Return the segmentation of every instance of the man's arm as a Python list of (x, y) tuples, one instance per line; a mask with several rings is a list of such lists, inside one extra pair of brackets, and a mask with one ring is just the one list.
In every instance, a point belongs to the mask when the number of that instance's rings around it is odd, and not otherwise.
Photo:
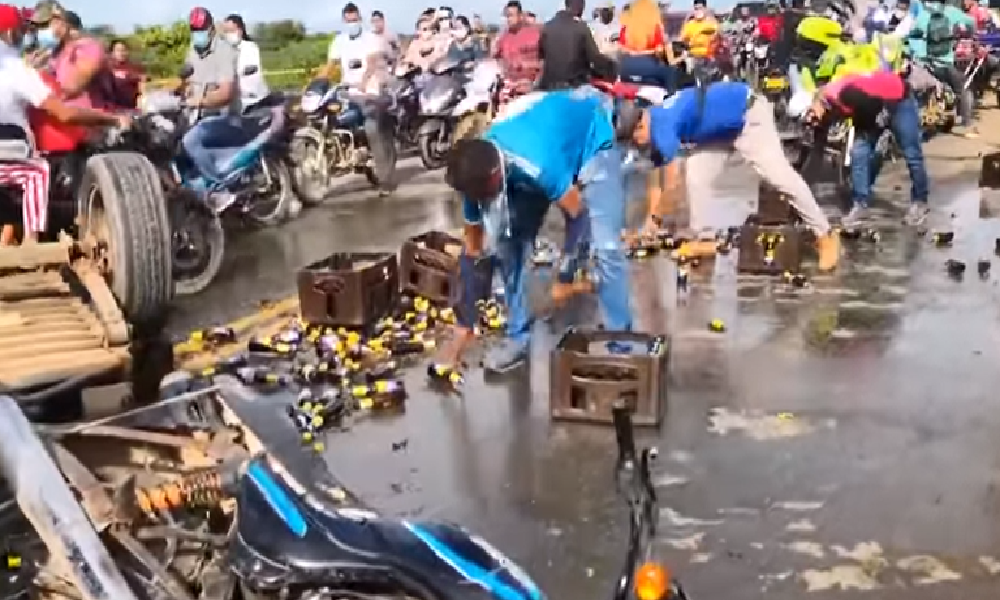
[(238, 89), (237, 80), (237, 75), (238, 54), (236, 49), (225, 43), (218, 43), (213, 53), (219, 53), (216, 58), (219, 71), (217, 77), (218, 87), (206, 93), (200, 102), (199, 107), (212, 109), (225, 107), (231, 103)]
[(16, 92), (26, 103), (47, 113), (61, 123), (77, 125), (94, 126), (108, 126), (122, 123), (122, 117), (100, 111), (67, 105), (60, 100), (43, 80), (36, 70), (22, 63), (18, 63), (17, 67), (12, 68), (8, 81), (14, 88)]
[(73, 53), (72, 59), (74, 62), (66, 81), (61, 83), (61, 89), (65, 98), (74, 98), (85, 92), (96, 74), (98, 73), (104, 63), (104, 52), (102, 46), (93, 39), (85, 38), (72, 43), (72, 46), (67, 50)]

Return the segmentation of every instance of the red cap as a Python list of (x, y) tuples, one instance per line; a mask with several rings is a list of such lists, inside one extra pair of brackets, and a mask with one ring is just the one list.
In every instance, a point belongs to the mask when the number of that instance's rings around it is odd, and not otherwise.
[(7, 31), (17, 29), (22, 26), (22, 16), (21, 9), (12, 5), (4, 4), (0, 4), (0, 31)]
[(192, 31), (201, 31), (209, 29), (213, 23), (212, 15), (205, 7), (194, 7), (189, 14), (189, 26)]

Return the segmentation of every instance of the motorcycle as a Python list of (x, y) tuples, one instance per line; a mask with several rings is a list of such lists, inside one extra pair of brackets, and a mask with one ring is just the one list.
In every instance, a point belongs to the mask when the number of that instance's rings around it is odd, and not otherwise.
[(293, 132), (289, 154), (293, 186), (306, 206), (318, 204), (329, 194), (336, 179), (354, 173), (364, 174), (368, 181), (382, 193), (388, 193), (395, 189), (396, 179), (397, 145), (393, 137), (393, 126), (386, 97), (355, 94), (345, 85), (332, 85), (325, 79), (316, 79), (308, 85), (297, 106), (306, 123)]
[[(178, 295), (191, 295), (204, 290), (214, 279), (221, 267), (225, 248), (225, 233), (221, 221), (222, 215), (236, 213), (242, 219), (261, 226), (272, 226), (286, 219), (293, 200), (288, 172), (281, 157), (285, 151), (279, 139), (282, 131), (283, 111), (279, 98), (263, 99), (252, 114), (232, 118), (239, 119), (238, 129), (244, 137), (238, 140), (239, 145), (219, 151), (214, 158), (218, 179), (209, 179), (203, 176), (187, 154), (182, 143), (183, 136), (201, 119), (201, 111), (188, 108), (179, 96), (168, 92), (153, 92), (140, 100), (140, 118), (130, 143), (147, 155), (158, 169), (168, 198), (168, 213), (172, 228), (172, 250), (175, 290)], [(212, 202), (214, 194), (227, 194), (225, 202)], [(182, 74), (182, 81), (190, 77), (191, 71), (187, 67)]]
[(417, 133), (419, 128), (420, 118), (419, 89), (422, 78), (420, 68), (412, 65), (400, 65), (396, 72), (396, 77), (390, 86), (389, 92), (392, 102), (389, 112), (393, 120), (395, 138), (402, 147), (407, 148), (417, 145)]
[(499, 64), (495, 61), (462, 62), (446, 57), (431, 68), (432, 75), (420, 91), (420, 115), (421, 123), (417, 134), (418, 147), (423, 164), (429, 171), (444, 167), (447, 153), (456, 140), (482, 133), (497, 110), (501, 80)]
[[(290, 471), (261, 455), (219, 476), (231, 489), (223, 490), (236, 499), (234, 523), (229, 536), (227, 563), (236, 577), (243, 598), (255, 600), (329, 598), (365, 598), (403, 597), (421, 600), (443, 600), (468, 597), (472, 585), (480, 592), (478, 597), (520, 600), (545, 597), (533, 579), (519, 566), (483, 538), (456, 524), (398, 519), (379, 514), (339, 486), (317, 489), (315, 482), (296, 480)], [(614, 476), (615, 486), (629, 508), (629, 531), (625, 562), (612, 594), (613, 600), (644, 599), (687, 600), (682, 587), (658, 564), (650, 560), (659, 512), (649, 467), (658, 457), (656, 448), (636, 449), (629, 409), (622, 401), (613, 411), (619, 454)]]

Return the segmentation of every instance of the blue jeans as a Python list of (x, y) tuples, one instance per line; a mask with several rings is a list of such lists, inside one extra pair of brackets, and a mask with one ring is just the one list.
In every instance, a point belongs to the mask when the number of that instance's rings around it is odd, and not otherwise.
[(677, 70), (672, 66), (664, 63), (652, 55), (637, 55), (623, 54), (620, 58), (619, 68), (621, 80), (640, 82), (657, 86), (673, 92), (677, 89)]
[[(929, 184), (927, 171), (922, 149), (922, 133), (918, 105), (913, 95), (911, 94), (898, 104), (893, 113), (889, 125), (906, 163), (911, 180), (911, 201), (917, 203), (926, 203), (929, 195)], [(875, 146), (880, 132), (862, 133), (857, 131), (854, 144), (851, 150), (851, 171), (852, 199), (855, 206), (868, 207), (870, 203), (871, 189), (883, 165), (884, 156), (875, 152)]]
[(227, 116), (204, 117), (182, 137), (182, 145), (184, 149), (200, 175), (210, 182), (218, 181), (223, 176), (218, 172), (217, 165), (222, 158), (231, 156), (234, 148), (238, 148), (247, 142), (247, 132), (242, 128), (240, 119)]
[[(617, 148), (600, 152), (585, 165), (579, 176), (585, 210), (574, 219), (567, 218), (567, 233), (563, 251), (568, 254), (576, 254), (578, 244), (590, 244), (596, 258), (597, 293), (604, 315), (605, 327), (610, 330), (631, 330), (632, 316), (627, 265), (620, 237), (625, 224), (625, 184), (621, 167), (622, 155)], [(511, 198), (509, 203), (511, 236), (500, 241), (496, 252), (504, 285), (508, 312), (506, 330), (509, 338), (516, 343), (526, 343), (530, 334), (531, 322), (528, 291), (529, 265), (536, 238), (550, 203), (533, 198), (528, 201)], [(585, 219), (589, 222), (581, 228), (579, 219)]]

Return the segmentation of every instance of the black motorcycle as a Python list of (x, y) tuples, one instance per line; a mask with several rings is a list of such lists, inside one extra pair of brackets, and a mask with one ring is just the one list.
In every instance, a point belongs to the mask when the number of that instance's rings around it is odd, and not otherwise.
[[(279, 467), (262, 455), (232, 471), (236, 476), (220, 475), (221, 480), (231, 482), (230, 494), (236, 499), (235, 520), (229, 536), (227, 561), (245, 599), (283, 599), (407, 597), (422, 600), (460, 600), (472, 597), (523, 600), (545, 598), (540, 589), (522, 568), (483, 538), (458, 525), (440, 522), (402, 520), (382, 515), (364, 505), (334, 481), (322, 483), (298, 477), (288, 469)], [(649, 562), (658, 514), (657, 500), (649, 469), (658, 452), (653, 447), (636, 451), (629, 408), (623, 402), (613, 410), (619, 451), (615, 481), (630, 510), (629, 533), (625, 562), (613, 592), (612, 600), (626, 600), (635, 596), (635, 590), (652, 591), (662, 600), (686, 600), (684, 593), (659, 565)]]

